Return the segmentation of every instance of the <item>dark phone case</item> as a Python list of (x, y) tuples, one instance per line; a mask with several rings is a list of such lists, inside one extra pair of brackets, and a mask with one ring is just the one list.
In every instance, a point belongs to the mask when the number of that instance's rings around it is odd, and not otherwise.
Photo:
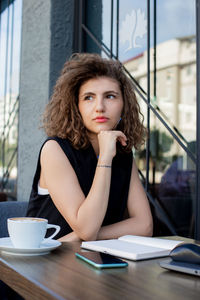
[(128, 263), (120, 259), (115, 257), (108, 254), (97, 252), (87, 252), (79, 253), (77, 252), (75, 253), (76, 257), (77, 257), (97, 268), (112, 268), (123, 267), (127, 267), (128, 265)]

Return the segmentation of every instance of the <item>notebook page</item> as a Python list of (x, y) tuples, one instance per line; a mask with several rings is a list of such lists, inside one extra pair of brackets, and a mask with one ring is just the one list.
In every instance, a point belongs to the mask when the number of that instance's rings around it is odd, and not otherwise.
[(145, 237), (130, 235), (127, 235), (120, 237), (119, 240), (124, 241), (125, 241), (142, 245), (151, 246), (166, 249), (172, 249), (177, 245), (183, 242), (183, 241), (172, 240), (164, 239), (159, 238)]

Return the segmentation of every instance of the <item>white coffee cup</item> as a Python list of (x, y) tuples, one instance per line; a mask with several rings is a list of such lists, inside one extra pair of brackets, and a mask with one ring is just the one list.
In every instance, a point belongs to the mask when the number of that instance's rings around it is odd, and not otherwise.
[[(17, 217), (15, 218), (11, 218), (7, 219), (8, 231), (11, 241), (14, 247), (17, 248), (26, 249), (39, 248), (41, 244), (43, 241), (47, 242), (51, 240), (60, 230), (60, 226), (51, 224), (48, 224), (48, 219), (29, 217)], [(55, 232), (49, 237), (44, 239), (47, 229), (49, 229), (50, 228), (55, 228)]]

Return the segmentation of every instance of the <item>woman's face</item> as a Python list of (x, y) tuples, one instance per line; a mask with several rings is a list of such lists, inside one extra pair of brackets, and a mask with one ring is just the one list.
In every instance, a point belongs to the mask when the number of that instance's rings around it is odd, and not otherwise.
[(114, 79), (107, 77), (99, 77), (97, 78), (88, 80), (80, 87), (78, 101), (78, 107), (83, 120), (85, 126), (89, 132), (91, 137), (98, 134), (100, 131), (107, 130), (111, 130), (115, 129), (121, 117), (123, 106), (123, 99), (120, 87), (118, 82)]

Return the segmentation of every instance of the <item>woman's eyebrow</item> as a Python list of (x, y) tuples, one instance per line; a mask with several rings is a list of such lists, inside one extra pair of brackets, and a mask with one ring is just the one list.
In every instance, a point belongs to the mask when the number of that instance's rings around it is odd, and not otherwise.
[(82, 94), (79, 95), (82, 97), (90, 95), (95, 95), (95, 93), (93, 92), (86, 92)]
[(119, 94), (119, 92), (111, 90), (103, 92), (106, 93), (110, 93)]
[[(103, 94), (114, 94), (119, 95), (119, 92), (111, 90), (106, 91), (108, 90), (104, 91)], [(96, 93), (88, 91), (89, 92), (86, 92), (82, 94), (80, 94), (80, 97), (82, 97), (90, 95), (96, 95)]]

